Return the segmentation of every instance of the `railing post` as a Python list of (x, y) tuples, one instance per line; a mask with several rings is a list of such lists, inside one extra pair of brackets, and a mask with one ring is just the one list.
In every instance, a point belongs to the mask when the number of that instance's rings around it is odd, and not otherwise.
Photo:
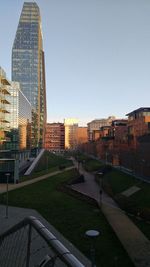
[(8, 186), (10, 173), (7, 173), (5, 174), (7, 178), (6, 183), (6, 217), (8, 220)]
[(27, 249), (26, 265), (26, 267), (29, 267), (30, 261), (30, 255), (31, 241), (31, 227), (32, 227), (30, 223), (29, 225), (28, 234)]

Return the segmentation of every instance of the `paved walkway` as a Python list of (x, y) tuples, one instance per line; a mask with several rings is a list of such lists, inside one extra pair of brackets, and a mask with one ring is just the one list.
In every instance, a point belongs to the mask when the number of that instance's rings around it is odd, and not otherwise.
[[(103, 192), (102, 197), (102, 203), (101, 207), (102, 211), (115, 232), (128, 254), (131, 259), (136, 267), (150, 267), (150, 241), (145, 236), (139, 229), (117, 205), (108, 195)], [(76, 184), (71, 186), (71, 188), (81, 193), (89, 196), (94, 199), (100, 204), (100, 197), (99, 188), (98, 184), (94, 181), (94, 175), (86, 172), (80, 164), (79, 172), (84, 175), (85, 179), (85, 183)], [(77, 163), (74, 161), (75, 166), (77, 167)]]
[[(12, 190), (26, 186), (30, 184), (32, 184), (45, 179), (49, 177), (51, 177), (63, 172), (68, 171), (66, 170), (70, 170), (76, 167), (72, 166), (69, 166), (71, 167), (68, 167), (62, 170), (57, 171), (43, 175), (39, 177), (37, 177), (33, 179), (18, 183), (19, 184), (9, 184), (9, 188), (8, 186), (9, 191), (13, 191)], [(2, 193), (6, 192), (7, 188), (6, 189), (6, 184), (0, 184), (0, 193)]]

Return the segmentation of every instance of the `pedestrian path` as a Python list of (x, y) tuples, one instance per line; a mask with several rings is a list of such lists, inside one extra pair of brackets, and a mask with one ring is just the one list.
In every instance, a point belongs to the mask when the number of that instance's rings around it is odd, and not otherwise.
[[(44, 175), (37, 177), (33, 179), (28, 180), (17, 184), (9, 184), (8, 189), (10, 191), (32, 184), (37, 182), (48, 178), (49, 177), (51, 177), (63, 172), (70, 170), (76, 167), (73, 166), (72, 166), (65, 168), (65, 169), (53, 172), (52, 173), (48, 173)], [(6, 192), (7, 188), (6, 184), (0, 184), (0, 193), (2, 193)]]
[[(132, 261), (136, 267), (150, 267), (150, 241), (129, 218), (118, 206), (107, 194), (103, 192), (101, 201), (102, 201), (101, 205), (101, 209), (117, 236), (127, 252)], [(81, 165), (78, 168), (80, 173), (84, 175), (86, 181), (83, 183), (72, 185), (71, 188), (75, 190), (96, 200), (100, 205), (100, 194), (99, 185), (95, 182), (94, 175), (87, 172), (83, 169)], [(75, 166), (78, 167), (77, 163), (74, 159), (73, 161)]]

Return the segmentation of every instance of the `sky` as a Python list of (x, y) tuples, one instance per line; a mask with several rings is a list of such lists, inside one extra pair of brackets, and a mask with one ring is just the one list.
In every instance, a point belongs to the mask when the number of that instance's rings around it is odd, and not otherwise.
[[(63, 122), (64, 118), (78, 118), (80, 126), (86, 125), (86, 123), (94, 119), (103, 118), (113, 115), (119, 118), (125, 118), (126, 114), (140, 107), (150, 107), (150, 0), (37, 0), (36, 2), (40, 9), (42, 22), (43, 40), (43, 45), (45, 53), (46, 83), (47, 105), (47, 122)], [(1, 0), (0, 8), (1, 12), (0, 20), (1, 30), (0, 55), (0, 66), (7, 72), (7, 76), (11, 81), (11, 57), (12, 47), (24, 0)]]

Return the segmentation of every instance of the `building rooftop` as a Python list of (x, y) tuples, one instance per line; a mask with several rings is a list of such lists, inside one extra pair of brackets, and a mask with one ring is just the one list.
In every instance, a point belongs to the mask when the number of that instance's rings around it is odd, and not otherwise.
[(126, 116), (130, 116), (136, 114), (134, 113), (138, 113), (142, 111), (149, 112), (150, 112), (150, 107), (143, 107), (139, 108), (135, 110), (134, 110), (131, 112), (127, 114), (126, 115)]

